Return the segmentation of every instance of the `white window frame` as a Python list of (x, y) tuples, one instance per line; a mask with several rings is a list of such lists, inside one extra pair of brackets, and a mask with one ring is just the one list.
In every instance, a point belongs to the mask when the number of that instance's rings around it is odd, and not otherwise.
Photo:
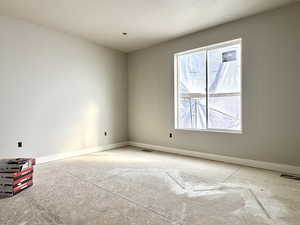
[[(174, 126), (175, 130), (195, 131), (200, 132), (204, 131), (205, 132), (216, 132), (227, 133), (242, 134), (243, 132), (243, 92), (242, 65), (242, 39), (240, 38), (229, 41), (214, 44), (198, 48), (185, 51), (176, 53), (174, 55), (174, 123), (175, 121)], [(240, 45), (240, 71), (241, 99), (240, 109), (241, 115), (241, 130), (220, 129), (204, 128), (206, 129), (186, 128), (179, 128), (178, 125), (178, 109), (179, 111), (178, 104), (178, 79), (179, 73), (177, 72), (181, 70), (179, 70), (178, 57), (182, 55), (189, 54), (194, 52), (211, 50), (238, 44)]]

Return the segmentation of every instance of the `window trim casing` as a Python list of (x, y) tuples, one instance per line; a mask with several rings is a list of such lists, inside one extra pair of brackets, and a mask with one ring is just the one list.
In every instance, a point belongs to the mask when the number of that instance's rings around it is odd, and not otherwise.
[[(243, 58), (242, 60), (243, 55), (242, 38), (238, 38), (233, 40), (217, 43), (206, 46), (201, 47), (180, 52), (174, 54), (174, 129), (177, 130), (196, 132), (209, 132), (226, 133), (239, 134), (243, 134), (243, 79), (242, 71), (243, 63)], [(240, 93), (241, 99), (240, 105), (241, 119), (241, 129), (239, 130), (221, 129), (216, 129), (208, 128), (204, 129), (186, 128), (178, 128), (178, 81), (178, 75), (179, 77), (178, 71), (180, 71), (179, 65), (178, 62), (178, 58), (179, 56), (195, 52), (202, 51), (207, 51), (223, 47), (234, 45), (235, 44), (240, 44), (240, 75), (241, 95)]]

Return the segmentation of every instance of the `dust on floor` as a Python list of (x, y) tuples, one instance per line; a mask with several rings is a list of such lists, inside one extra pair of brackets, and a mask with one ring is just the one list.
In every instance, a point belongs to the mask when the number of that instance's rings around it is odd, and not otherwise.
[(36, 167), (33, 187), (12, 198), (0, 199), (0, 224), (15, 225), (55, 225), (60, 224), (89, 225), (247, 225), (298, 225), (300, 220), (300, 182), (282, 178), (279, 173), (270, 171), (199, 159), (163, 153), (146, 151), (131, 147), (127, 147), (110, 151), (96, 153), (64, 160), (43, 164)]

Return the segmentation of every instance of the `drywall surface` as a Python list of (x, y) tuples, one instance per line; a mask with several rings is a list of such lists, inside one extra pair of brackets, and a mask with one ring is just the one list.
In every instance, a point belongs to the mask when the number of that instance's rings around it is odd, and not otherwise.
[[(300, 3), (294, 5), (220, 26), (141, 50), (129, 54), (128, 64), (129, 78), (129, 139), (136, 142), (181, 148), (215, 154), (300, 166), (300, 106), (299, 102), (300, 66), (299, 56), (300, 50)], [(210, 132), (180, 131), (174, 129), (173, 58), (174, 53), (234, 39), (242, 37), (243, 63), (243, 134), (214, 133)], [(171, 140), (168, 132), (173, 132), (174, 136)]]
[[(36, 25), (30, 24), (14, 19), (6, 17), (0, 17), (0, 102), (1, 106), (0, 115), (0, 157), (35, 156), (44, 156), (67, 152), (85, 148), (119, 142), (127, 140), (127, 55), (123, 53), (92, 44), (86, 41)], [(17, 141), (23, 141), (23, 148), (17, 149)], [(109, 132), (105, 138), (104, 131)]]

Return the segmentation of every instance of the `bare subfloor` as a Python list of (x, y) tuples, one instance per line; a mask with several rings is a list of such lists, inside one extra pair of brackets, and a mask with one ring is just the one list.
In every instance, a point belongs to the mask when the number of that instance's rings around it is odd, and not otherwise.
[(96, 153), (64, 160), (57, 161), (36, 166), (34, 177), (34, 186), (12, 198), (0, 199), (0, 225), (54, 225), (59, 224), (92, 225), (193, 225), (296, 225), (300, 225), (300, 182), (281, 178), (279, 173), (263, 170), (175, 155), (155, 152), (144, 152), (132, 147), (128, 147), (110, 151)]

